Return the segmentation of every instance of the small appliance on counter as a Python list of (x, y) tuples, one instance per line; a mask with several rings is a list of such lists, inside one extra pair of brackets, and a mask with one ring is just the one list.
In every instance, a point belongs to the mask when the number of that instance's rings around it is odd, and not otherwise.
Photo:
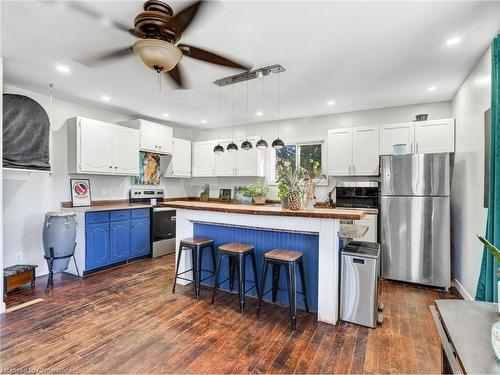
[(129, 200), (131, 204), (137, 203), (148, 204), (152, 205), (150, 214), (151, 228), (151, 256), (153, 258), (175, 252), (176, 222), (176, 208), (160, 207), (159, 204), (164, 201), (165, 193), (164, 189), (158, 188), (134, 188), (130, 190), (130, 196)]
[(379, 208), (379, 186), (378, 181), (365, 181), (361, 182), (339, 182), (336, 187), (336, 207), (349, 208)]

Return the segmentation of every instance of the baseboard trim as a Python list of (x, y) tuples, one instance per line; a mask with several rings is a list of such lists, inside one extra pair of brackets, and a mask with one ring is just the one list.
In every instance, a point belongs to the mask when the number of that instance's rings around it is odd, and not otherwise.
[(473, 299), (472, 297), (463, 286), (457, 279), (454, 279), (455, 285), (456, 283), (456, 288), (460, 294), (464, 299), (465, 300), (474, 301), (474, 297)]

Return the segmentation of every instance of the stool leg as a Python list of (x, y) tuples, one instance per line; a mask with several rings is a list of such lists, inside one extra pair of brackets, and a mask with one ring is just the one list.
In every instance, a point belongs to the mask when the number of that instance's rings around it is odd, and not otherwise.
[(286, 268), (287, 268), (288, 293), (289, 295), (289, 308), (292, 330), (296, 330), (296, 291), (295, 268), (295, 263), (290, 261)]
[(235, 261), (234, 256), (228, 256), (229, 268), (229, 288), (231, 292), (232, 292), (234, 288), (235, 270)]
[(306, 284), (304, 270), (303, 261), (302, 259), (298, 262), (298, 266), (300, 275), (302, 290), (304, 298), (304, 303), (306, 312), (309, 312)]
[(172, 290), (172, 294), (174, 294), (175, 293), (176, 283), (178, 275), (178, 274), (183, 248), (181, 244), (179, 246), (177, 260), (175, 276)]
[(254, 279), (254, 284), (256, 289), (257, 297), (260, 298), (260, 293), (257, 272), (255, 254), (256, 253), (252, 251), (250, 255), (251, 257), (253, 271)]
[(222, 256), (219, 252), (218, 257), (217, 264), (215, 270), (215, 277), (214, 275), (215, 280), (214, 281), (214, 285), (212, 297), (212, 305), (214, 302), (216, 291), (219, 286), (218, 279), (221, 262)]
[(78, 277), (80, 277), (80, 275), (76, 260), (75, 256), (74, 255), (73, 253), (73, 258), (75, 266), (75, 267)]
[(200, 256), (201, 250), (199, 246), (192, 247), (193, 278), (195, 290), (195, 298), (199, 300), (200, 292), (200, 276), (201, 272), (200, 261)]
[(261, 292), (259, 298), (259, 302), (257, 312), (257, 318), (260, 314), (260, 311), (262, 303), (264, 293), (265, 289), (266, 279), (268, 264), (267, 260), (264, 257), (263, 269), (262, 267), (261, 285), (261, 289), (260, 287)]
[(277, 294), (279, 286), (280, 275), (281, 265), (277, 264), (272, 264), (272, 303), (276, 303), (277, 298)]
[(215, 276), (216, 266), (217, 268), (216, 257), (216, 253), (214, 244), (212, 243), (210, 247), (211, 248), (211, 252), (213, 268), (213, 273)]
[(49, 290), (49, 286), (53, 285), (53, 259), (49, 257), (48, 262), (49, 273), (47, 281), (46, 290), (47, 291)]
[(245, 301), (245, 268), (246, 264), (245, 259), (245, 255), (241, 254), (240, 253), (237, 257), (238, 262), (237, 266), (238, 278), (239, 296), (240, 308), (240, 312), (242, 315), (244, 311)]

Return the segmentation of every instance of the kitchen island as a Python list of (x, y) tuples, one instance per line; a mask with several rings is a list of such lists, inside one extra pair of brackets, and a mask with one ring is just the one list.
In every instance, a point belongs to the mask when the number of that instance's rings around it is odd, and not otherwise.
[[(319, 321), (335, 324), (338, 318), (339, 272), (339, 241), (340, 219), (357, 220), (362, 219), (366, 214), (362, 211), (320, 208), (309, 211), (305, 210), (293, 211), (272, 205), (263, 206), (193, 201), (171, 201), (162, 203), (162, 205), (177, 208), (176, 239), (178, 249), (181, 239), (195, 236), (212, 237), (216, 245), (229, 242), (246, 242), (254, 245), (257, 258), (257, 269), (260, 277), (264, 253), (275, 248), (284, 248), (303, 252), (309, 303), (312, 311), (317, 311)], [(187, 256), (183, 256), (179, 265), (179, 272), (191, 269), (191, 259)], [(209, 257), (204, 256), (202, 269), (212, 269)], [(287, 303), (286, 291), (278, 295), (278, 302)], [(227, 277), (228, 271), (227, 267), (221, 269), (221, 280)], [(248, 267), (246, 279), (252, 280), (252, 274)], [(283, 274), (280, 287), (287, 288)], [(227, 282), (220, 285), (224, 290), (228, 287)]]

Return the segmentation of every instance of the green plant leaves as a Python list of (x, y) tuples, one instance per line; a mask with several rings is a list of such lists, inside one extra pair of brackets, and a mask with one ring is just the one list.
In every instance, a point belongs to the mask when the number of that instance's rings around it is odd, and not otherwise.
[(479, 239), (486, 247), (494, 257), (496, 261), (496, 262), (500, 264), (500, 250), (497, 248), (483, 237), (479, 235), (476, 236), (479, 238)]

